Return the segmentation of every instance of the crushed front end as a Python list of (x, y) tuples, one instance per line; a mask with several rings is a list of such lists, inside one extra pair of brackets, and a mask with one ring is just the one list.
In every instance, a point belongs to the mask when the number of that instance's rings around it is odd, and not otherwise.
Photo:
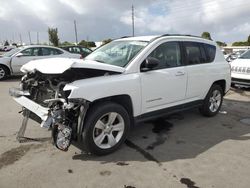
[[(80, 76), (70, 70), (71, 72), (67, 71), (63, 74), (44, 74), (38, 71), (30, 72), (23, 76), (20, 83), (20, 88), (11, 88), (9, 91), (10, 95), (13, 96), (14, 100), (19, 103), (23, 107), (22, 111), (24, 118), (23, 123), (18, 135), (18, 138), (24, 136), (24, 130), (27, 124), (27, 119), (32, 119), (39, 123), (40, 123), (41, 127), (46, 128), (52, 130), (52, 134), (53, 142), (57, 148), (61, 150), (66, 151), (70, 145), (71, 141), (81, 137), (83, 126), (83, 121), (86, 111), (88, 107), (88, 101), (81, 99), (67, 99), (71, 91), (63, 91), (64, 86), (69, 83), (77, 79), (83, 79), (83, 76)], [(20, 131), (22, 132), (20, 135)]]

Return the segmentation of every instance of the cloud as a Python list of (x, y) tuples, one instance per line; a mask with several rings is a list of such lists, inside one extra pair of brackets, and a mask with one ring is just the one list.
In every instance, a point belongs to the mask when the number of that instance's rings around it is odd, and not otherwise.
[(19, 40), (20, 33), (24, 41), (28, 42), (28, 31), (31, 32), (32, 41), (36, 42), (36, 33), (39, 31), (40, 41), (48, 41), (47, 31), (48, 27), (57, 27), (59, 31), (59, 36), (61, 41), (75, 41), (73, 20), (77, 20), (78, 36), (79, 40), (87, 39), (98, 41), (107, 38), (115, 38), (123, 36), (131, 35), (131, 5), (134, 4), (135, 10), (135, 35), (147, 35), (169, 33), (185, 33), (199, 35), (204, 31), (209, 31), (214, 39), (229, 42), (240, 40), (245, 40), (250, 33), (249, 27), (250, 23), (250, 2), (243, 0), (232, 0), (229, 2), (225, 0), (185, 0), (181, 1), (175, 0), (147, 0), (141, 1), (129, 0), (125, 1), (109, 0), (102, 1), (96, 0), (35, 0), (8, 0), (10, 1), (0, 0), (0, 40), (8, 39), (11, 40)]
[[(156, 15), (155, 13), (151, 13), (152, 6), (137, 9), (135, 18), (136, 28), (136, 32), (145, 34), (150, 33), (182, 33), (200, 35), (204, 31), (210, 31), (214, 39), (229, 42), (237, 40), (245, 40), (250, 33), (250, 30), (244, 29), (244, 33), (242, 28), (246, 28), (246, 25), (249, 25), (250, 21), (249, 19), (250, 15), (250, 3), (243, 0), (234, 0), (229, 2), (225, 0), (204, 0), (200, 1), (194, 0), (185, 0), (181, 1), (159, 1), (154, 5), (157, 7), (161, 14)], [(125, 24), (129, 25), (131, 24), (129, 12), (125, 12), (120, 18), (120, 21)]]

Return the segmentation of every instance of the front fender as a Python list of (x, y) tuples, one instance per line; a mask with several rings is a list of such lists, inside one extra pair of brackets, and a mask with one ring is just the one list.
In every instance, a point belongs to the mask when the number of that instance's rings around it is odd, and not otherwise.
[(104, 76), (86, 79), (80, 80), (78, 80), (66, 85), (63, 90), (65, 91), (67, 90), (71, 90), (71, 94), (67, 97), (70, 99), (78, 98), (82, 98), (91, 102), (92, 102), (96, 100), (108, 97), (119, 95), (128, 95), (131, 97), (133, 109), (134, 114), (132, 115), (136, 116), (140, 115), (141, 111), (141, 95), (140, 78), (138, 74), (121, 74), (117, 75), (114, 75)]
[(11, 73), (12, 73), (11, 62), (11, 58), (2, 57), (0, 60), (0, 65), (5, 66), (10, 72)]

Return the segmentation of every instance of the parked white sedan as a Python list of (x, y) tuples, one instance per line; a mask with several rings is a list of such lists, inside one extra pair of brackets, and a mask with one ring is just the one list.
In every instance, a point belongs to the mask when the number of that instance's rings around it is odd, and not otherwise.
[(66, 51), (62, 49), (50, 46), (42, 45), (29, 45), (31, 46), (26, 46), (17, 48), (10, 51), (0, 56), (0, 80), (4, 79), (8, 76), (13, 75), (17, 75), (22, 74), (20, 70), (21, 67), (28, 62), (32, 60), (57, 57), (75, 58), (79, 59), (81, 58), (81, 54), (73, 54)]

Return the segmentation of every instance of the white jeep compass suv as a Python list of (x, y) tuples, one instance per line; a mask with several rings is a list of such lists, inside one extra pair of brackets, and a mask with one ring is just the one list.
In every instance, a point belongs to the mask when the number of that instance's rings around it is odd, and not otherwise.
[(23, 136), (28, 118), (41, 122), (41, 126), (52, 129), (52, 136), (56, 147), (66, 151), (73, 139), (83, 143), (88, 151), (94, 154), (101, 155), (110, 153), (119, 148), (126, 138), (132, 125), (137, 122), (150, 120), (165, 116), (174, 112), (194, 107), (199, 107), (201, 113), (206, 116), (213, 116), (217, 114), (222, 104), (223, 97), (230, 87), (231, 82), (229, 65), (225, 60), (219, 47), (212, 41), (188, 35), (165, 35), (159, 36), (130, 37), (118, 39), (99, 48), (83, 60), (60, 58), (31, 61), (23, 66), (20, 70), (26, 74), (22, 79), (19, 89), (10, 88), (10, 93), (18, 103), (23, 106), (24, 121), (18, 135), (19, 140)]
[(237, 85), (250, 87), (250, 50), (249, 50), (244, 53), (237, 59), (231, 62), (231, 69), (232, 85)]

